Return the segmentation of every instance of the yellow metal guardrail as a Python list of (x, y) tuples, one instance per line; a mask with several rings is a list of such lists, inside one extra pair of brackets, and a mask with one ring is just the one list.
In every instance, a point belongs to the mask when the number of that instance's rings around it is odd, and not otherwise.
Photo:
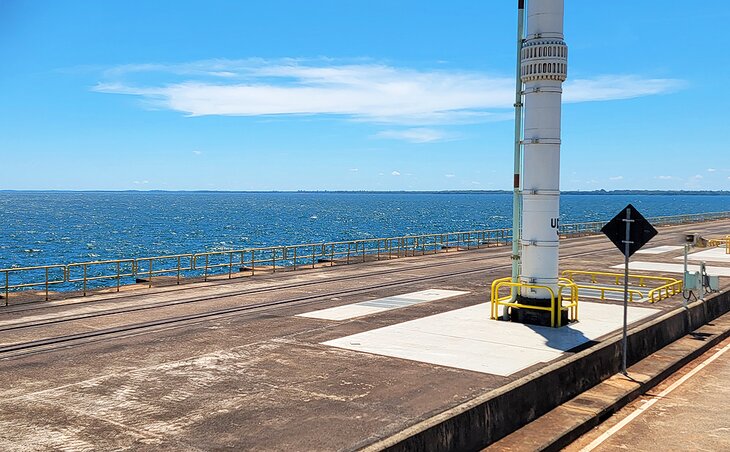
[[(560, 327), (562, 322), (562, 311), (568, 310), (570, 320), (574, 321), (578, 319), (578, 287), (571, 281), (564, 278), (560, 278), (558, 284), (558, 294), (550, 286), (513, 282), (510, 277), (494, 280), (491, 287), (491, 319), (497, 320), (499, 313), (499, 306), (501, 305), (507, 308), (513, 307), (517, 308), (535, 310), (546, 311), (551, 313), (551, 327)], [(512, 301), (520, 288), (537, 289), (547, 291), (550, 296), (550, 306), (539, 306), (527, 305)], [(501, 288), (509, 288), (509, 292), (507, 295), (500, 297), (499, 292)], [(566, 288), (568, 291), (568, 296), (563, 295)]]
[[(134, 259), (121, 259), (117, 260), (111, 260), (74, 263), (66, 265), (65, 272), (66, 277), (65, 282), (72, 283), (81, 283), (84, 296), (86, 295), (88, 282), (92, 281), (110, 279), (116, 280), (116, 287), (117, 293), (120, 289), (121, 281), (122, 277), (130, 277), (135, 275), (136, 268)], [(74, 273), (83, 272), (78, 276)]]
[(0, 276), (5, 275), (0, 282), (0, 294), (4, 294), (6, 307), (10, 293), (27, 288), (46, 286), (45, 299), (48, 300), (49, 287), (64, 284), (75, 284), (86, 297), (91, 282), (113, 280), (118, 292), (124, 278), (136, 278), (137, 282), (146, 282), (150, 288), (154, 277), (164, 275), (174, 276), (178, 285), (187, 274), (192, 272), (206, 280), (218, 270), (227, 269), (228, 277), (232, 279), (233, 273), (248, 272), (253, 276), (257, 269), (274, 272), (283, 268), (315, 267), (319, 264), (324, 265), (347, 264), (372, 260), (379, 260), (503, 245), (511, 242), (510, 229), (470, 231), (320, 243), (240, 249), (187, 254), (181, 254), (39, 266), (0, 269)]
[[(67, 278), (66, 265), (47, 265), (45, 266), (37, 266), (0, 269), (0, 273), (4, 273), (4, 287), (0, 288), (5, 293), (5, 304), (7, 307), (10, 291), (14, 289), (21, 289), (33, 287), (45, 287), (45, 300), (48, 301), (49, 297), (49, 287), (55, 285), (65, 283)], [(11, 279), (11, 275), (20, 273), (27, 275), (20, 283), (10, 284)], [(43, 276), (43, 281), (38, 281), (39, 273)], [(56, 275), (60, 269), (62, 274), (60, 278)]]
[[(562, 273), (563, 277), (577, 284), (579, 288), (597, 290), (601, 290), (601, 299), (605, 301), (605, 292), (618, 292), (623, 293), (623, 287), (615, 287), (618, 286), (623, 286), (624, 273), (575, 270), (564, 270)], [(629, 285), (633, 279), (639, 287), (649, 287), (647, 283), (655, 283), (659, 285), (649, 290), (646, 297), (652, 304), (682, 292), (682, 281), (674, 278), (658, 276), (642, 275), (629, 274)], [(579, 281), (574, 281), (577, 276), (587, 276), (592, 284), (598, 284), (599, 278), (613, 282), (614, 286), (591, 286), (581, 285)], [(638, 299), (643, 299), (644, 295), (641, 291), (634, 289), (629, 289), (629, 300), (634, 302), (634, 297), (638, 295)]]
[[(153, 278), (158, 275), (175, 275), (179, 285), (185, 273), (193, 272), (206, 279), (217, 269), (228, 269), (228, 274), (231, 278), (235, 267), (240, 266), (239, 271), (248, 271), (254, 276), (257, 267), (272, 271), (285, 267), (314, 267), (318, 264), (326, 264), (362, 262), (368, 259), (378, 260), (443, 252), (452, 250), (456, 251), (511, 244), (512, 232), (510, 228), (416, 235), (396, 237), (244, 249), (149, 257), (27, 267), (13, 267), (0, 269), (0, 294), (4, 294), (6, 306), (11, 292), (36, 287), (44, 287), (47, 301), (49, 288), (68, 283), (80, 285), (85, 296), (90, 282), (95, 281), (113, 280), (118, 290), (123, 278), (144, 277), (150, 286)], [(648, 218), (654, 225), (669, 225), (712, 220), (730, 217), (730, 212), (709, 213)], [(605, 222), (560, 224), (559, 231), (562, 236), (579, 236), (599, 233)]]
[(149, 288), (151, 287), (154, 276), (172, 274), (176, 275), (176, 283), (180, 284), (183, 272), (195, 270), (194, 263), (194, 254), (175, 254), (168, 255), (138, 258), (134, 259), (134, 272), (132, 276), (139, 278), (145, 278)]
[(713, 247), (724, 247), (725, 249), (726, 254), (730, 254), (730, 235), (729, 235), (722, 239), (708, 239), (708, 246)]

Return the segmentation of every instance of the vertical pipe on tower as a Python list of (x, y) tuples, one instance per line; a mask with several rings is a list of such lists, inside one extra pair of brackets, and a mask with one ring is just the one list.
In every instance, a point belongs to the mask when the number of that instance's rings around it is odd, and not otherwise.
[[(521, 254), (521, 283), (546, 286), (558, 294), (559, 186), (562, 84), (567, 74), (567, 47), (563, 39), (563, 0), (529, 0), (527, 6), (527, 26), (520, 57), (520, 73), (524, 88), (523, 164), (522, 185), (522, 235), (520, 244)], [(520, 298), (524, 304), (543, 305), (550, 300), (550, 293), (543, 289), (522, 288)], [(529, 315), (541, 312), (532, 310)]]
[(511, 272), (512, 282), (519, 282), (520, 268), (520, 235), (521, 226), (520, 222), (521, 216), (520, 181), (521, 167), (521, 159), (522, 119), (522, 91), (521, 68), (521, 51), (523, 42), (524, 26), (524, 0), (518, 0), (518, 19), (517, 42), (516, 75), (515, 100), (514, 106), (515, 112), (514, 153), (513, 201), (512, 244), (512, 270)]

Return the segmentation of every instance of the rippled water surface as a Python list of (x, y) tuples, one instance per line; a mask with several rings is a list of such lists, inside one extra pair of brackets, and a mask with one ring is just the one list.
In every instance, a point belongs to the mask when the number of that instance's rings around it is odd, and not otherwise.
[[(56, 192), (0, 192), (0, 268), (219, 250), (259, 246), (290, 244), (507, 227), (511, 225), (511, 194), (317, 193), (230, 193)], [(646, 216), (653, 216), (722, 211), (730, 210), (730, 195), (562, 195), (561, 200), (561, 222), (568, 223), (609, 219), (630, 201)]]

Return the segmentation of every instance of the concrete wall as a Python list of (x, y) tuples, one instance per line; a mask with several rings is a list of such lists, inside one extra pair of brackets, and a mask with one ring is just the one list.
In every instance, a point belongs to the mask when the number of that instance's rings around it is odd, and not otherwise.
[[(507, 385), (424, 421), (406, 430), (377, 443), (365, 449), (399, 451), (459, 451), (478, 450), (496, 441), (619, 371), (620, 367), (621, 335), (617, 334), (601, 343)], [(628, 340), (629, 353), (628, 362), (633, 364), (663, 347), (730, 310), (730, 290), (707, 298), (705, 302), (698, 301), (689, 305), (687, 310), (679, 308), (630, 330)], [(554, 388), (548, 392), (544, 388)]]

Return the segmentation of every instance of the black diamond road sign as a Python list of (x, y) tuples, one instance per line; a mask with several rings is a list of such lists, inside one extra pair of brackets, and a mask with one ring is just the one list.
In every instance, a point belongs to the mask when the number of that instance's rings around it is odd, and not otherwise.
[(654, 228), (630, 203), (610, 221), (603, 226), (601, 230), (616, 246), (620, 250), (622, 254), (625, 254), (626, 226), (625, 219), (633, 220), (630, 224), (630, 231), (629, 240), (633, 243), (630, 243), (628, 257), (632, 255), (654, 237), (658, 233)]

